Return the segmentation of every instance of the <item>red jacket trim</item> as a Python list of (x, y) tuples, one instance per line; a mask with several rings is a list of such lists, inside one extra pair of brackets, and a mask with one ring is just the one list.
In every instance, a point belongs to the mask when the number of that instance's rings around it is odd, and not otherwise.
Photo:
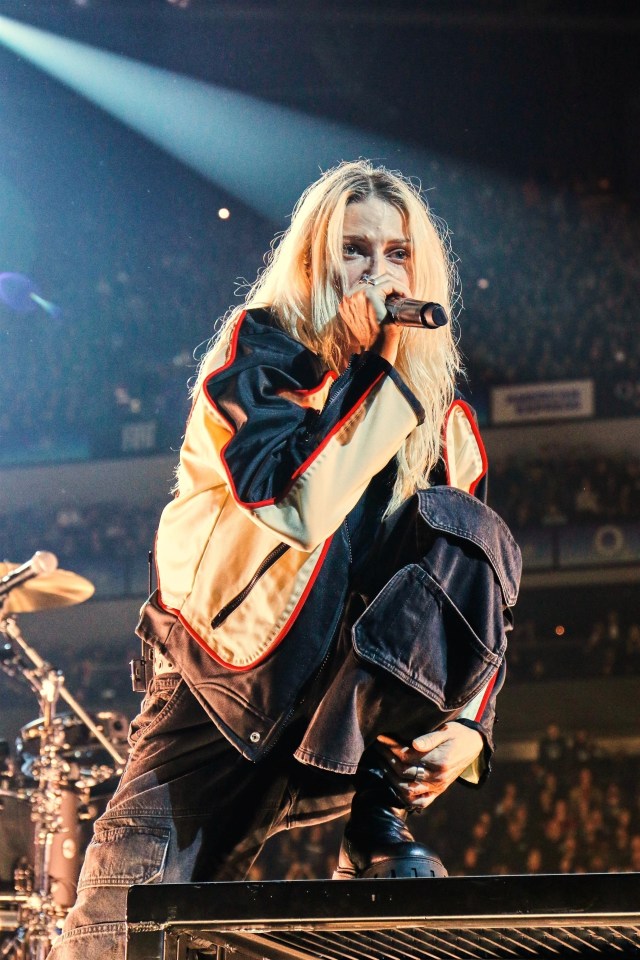
[(461, 408), (465, 414), (470, 425), (479, 448), (482, 462), (482, 469), (480, 473), (470, 486), (469, 493), (474, 494), (478, 484), (486, 473), (488, 468), (488, 460), (485, 447), (472, 409), (468, 403), (462, 400), (458, 399), (452, 402), (445, 416), (443, 431), (444, 442), (443, 445), (443, 455), (446, 471), (447, 483), (450, 484), (450, 480), (449, 465), (447, 456), (446, 435), (447, 426), (449, 418), (453, 410), (456, 406)]
[[(253, 509), (274, 505), (280, 499), (287, 495), (294, 483), (326, 446), (364, 401), (377, 384), (386, 375), (384, 371), (378, 375), (375, 380), (344, 417), (336, 424), (311, 455), (302, 465), (297, 468), (279, 498), (273, 497), (265, 500), (253, 502), (243, 501), (237, 491), (230, 471), (224, 456), (226, 450), (233, 437), (228, 440), (220, 451), (221, 459), (233, 497), (238, 504), (243, 507)], [(208, 376), (203, 384), (203, 390), (209, 381), (233, 364), (235, 359), (240, 328), (246, 316), (246, 310), (240, 317), (233, 334), (231, 352), (229, 358), (222, 367), (214, 371)], [(218, 415), (227, 425), (234, 435), (236, 431), (233, 425), (229, 420), (219, 409), (210, 396), (206, 394), (208, 400)], [(335, 376), (331, 370), (323, 378), (319, 386), (305, 392), (313, 393), (322, 388), (326, 381), (328, 376)]]
[(475, 722), (479, 722), (489, 699), (497, 678), (498, 672), (496, 671), (487, 684), (485, 692), (475, 717), (474, 718)]

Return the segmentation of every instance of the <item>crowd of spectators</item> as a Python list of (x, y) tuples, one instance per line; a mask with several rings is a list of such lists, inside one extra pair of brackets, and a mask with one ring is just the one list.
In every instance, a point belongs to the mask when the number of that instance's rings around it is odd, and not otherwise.
[(632, 522), (640, 519), (640, 459), (635, 452), (617, 457), (563, 450), (562, 452), (531, 460), (491, 461), (491, 505), (513, 529), (532, 527), (560, 527), (567, 524), (584, 523), (598, 524)]
[[(35, 270), (49, 297), (63, 308), (59, 321), (39, 312), (22, 318), (0, 303), (0, 326), (3, 342), (3, 376), (0, 381), (0, 462), (112, 456), (135, 448), (123, 441), (122, 428), (128, 424), (149, 424), (141, 448), (165, 449), (178, 444), (188, 404), (187, 383), (196, 368), (192, 350), (211, 336), (215, 322), (235, 299), (236, 278), (254, 279), (275, 226), (239, 206), (228, 220), (220, 220), (210, 208), (185, 201), (150, 236), (135, 221), (112, 224), (109, 251), (96, 260), (95, 250), (104, 250), (104, 215), (87, 209), (77, 238), (78, 250), (67, 251), (63, 264), (56, 245), (44, 244)], [(490, 180), (435, 167), (423, 185), (438, 184), (433, 206), (447, 212), (464, 291), (464, 307), (460, 320), (472, 394), (493, 384), (587, 377), (609, 384), (603, 396), (626, 400), (621, 406), (635, 413), (640, 406), (639, 374), (640, 342), (635, 336), (637, 271), (635, 254), (640, 236), (640, 223), (630, 207), (602, 184), (593, 192)]]
[[(438, 851), (451, 875), (564, 873), (640, 871), (640, 758), (633, 756), (610, 756), (595, 744), (586, 730), (577, 730), (569, 737), (551, 722), (540, 742), (536, 761), (500, 762), (499, 754), (488, 782), (479, 791), (455, 785), (420, 816), (411, 816), (410, 825), (416, 837)], [(293, 830), (276, 838), (268, 845), (251, 872), (254, 879), (309, 879), (330, 877), (336, 862), (344, 822), (340, 821), (306, 830)]]
[[(621, 616), (617, 610), (611, 608), (603, 618), (596, 619), (588, 630), (570, 629), (560, 624), (546, 637), (533, 620), (518, 618), (511, 639), (508, 658), (510, 682), (526, 682), (548, 680), (585, 678), (599, 678), (630, 675), (637, 676), (640, 672), (640, 621), (637, 615), (637, 609), (627, 616)], [(567, 619), (572, 620), (570, 612)]]
[[(109, 224), (109, 254), (104, 253), (104, 216), (87, 207), (76, 250), (62, 252), (47, 236), (33, 270), (48, 297), (63, 309), (59, 321), (40, 312), (21, 318), (0, 302), (3, 368), (0, 384), (0, 464), (94, 458), (137, 452), (177, 449), (188, 408), (188, 383), (197, 368), (197, 345), (205, 343), (236, 294), (236, 278), (254, 279), (276, 226), (239, 207), (223, 222), (212, 209), (186, 201), (152, 232), (139, 230), (134, 217)], [(458, 262), (465, 302), (459, 321), (472, 398), (493, 385), (592, 377), (612, 404), (597, 413), (640, 412), (640, 340), (636, 335), (640, 220), (631, 205), (613, 193), (609, 184), (548, 186), (494, 180), (434, 167), (423, 186), (439, 185), (430, 197), (437, 212), (446, 213)], [(487, 785), (479, 793), (456, 785), (412, 824), (418, 837), (438, 850), (452, 875), (640, 870), (640, 760), (605, 756), (582, 730), (567, 736), (551, 723), (532, 762), (497, 763)], [(637, 457), (566, 456), (559, 462), (551, 455), (532, 462), (494, 463), (491, 480), (491, 503), (515, 529), (582, 523), (622, 523), (640, 520), (640, 463)], [(38, 549), (52, 549), (63, 565), (82, 573), (78, 558), (121, 561), (142, 555), (151, 547), (161, 503), (136, 508), (106, 503), (35, 508), (0, 517), (0, 547), (5, 558), (19, 562)], [(613, 609), (578, 634), (545, 639), (533, 619), (519, 620), (510, 638), (510, 681), (640, 673), (640, 622)], [(287, 832), (269, 844), (252, 871), (252, 877), (300, 879), (332, 876), (343, 823)], [(138, 651), (123, 644), (117, 655), (89, 644), (64, 665), (69, 688), (89, 709), (135, 709), (125, 662)]]
[[(566, 449), (557, 460), (551, 455), (528, 461), (522, 460), (492, 461), (490, 480), (490, 504), (515, 532), (525, 528), (560, 527), (569, 524), (589, 524), (630, 523), (640, 520), (640, 459), (634, 455), (615, 457), (601, 455), (587, 457)], [(158, 518), (164, 502), (159, 501), (131, 507), (115, 502), (100, 502), (89, 505), (69, 503), (53, 507), (34, 506), (0, 517), (0, 546), (5, 558), (21, 557), (33, 550), (47, 548), (63, 559), (95, 557), (117, 558), (138, 556), (151, 547)]]
[[(185, 201), (151, 240), (136, 224), (121, 223), (112, 239), (109, 255), (97, 262), (91, 252), (104, 247), (104, 219), (86, 212), (81, 246), (75, 253), (73, 274), (67, 273), (55, 259), (55, 247), (43, 252), (40, 274), (52, 277), (46, 293), (63, 311), (58, 321), (41, 312), (18, 316), (0, 301), (0, 328), (3, 334), (3, 377), (0, 381), (0, 462), (87, 459), (178, 447), (189, 405), (188, 384), (197, 367), (197, 348), (212, 337), (216, 320), (233, 300), (237, 279), (245, 273), (255, 276), (261, 258), (256, 249), (262, 221), (240, 209), (227, 224), (203, 211), (198, 213)], [(127, 445), (122, 436), (126, 425), (154, 424), (146, 444)]]
[(621, 380), (638, 378), (640, 348), (634, 332), (638, 320), (634, 292), (637, 282), (636, 257), (640, 224), (631, 207), (613, 196), (607, 178), (590, 185), (582, 183), (547, 190), (531, 180), (523, 185), (484, 184), (473, 194), (466, 194), (467, 206), (461, 213), (456, 235), (464, 257), (462, 264), (463, 288), (468, 314), (463, 341), (473, 382), (487, 385), (591, 377), (615, 390)]
[(146, 558), (148, 552), (153, 546), (155, 531), (163, 503), (129, 506), (109, 501), (92, 504), (68, 504), (52, 507), (31, 507), (0, 517), (0, 544), (2, 559), (17, 562), (43, 549), (53, 552), (58, 558), (61, 566), (82, 567), (84, 561), (93, 559), (118, 560), (125, 558)]

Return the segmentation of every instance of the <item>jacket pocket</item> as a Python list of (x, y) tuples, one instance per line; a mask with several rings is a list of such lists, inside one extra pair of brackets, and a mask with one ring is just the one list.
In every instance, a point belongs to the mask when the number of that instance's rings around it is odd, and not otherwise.
[[(493, 569), (501, 588), (505, 604), (509, 607), (514, 606), (517, 599), (522, 567), (522, 562), (520, 550), (504, 521), (490, 508), (474, 497), (455, 488), (443, 486), (418, 491), (420, 517), (431, 530), (444, 534), (456, 541), (466, 541), (480, 550)], [(446, 576), (446, 570), (441, 570), (442, 577)]]
[(227, 619), (244, 601), (259, 581), (276, 562), (291, 546), (282, 542), (273, 550), (268, 555), (262, 562), (252, 577), (240, 592), (227, 603), (220, 610), (211, 621), (211, 626), (214, 630), (221, 626)]
[(459, 609), (428, 571), (418, 564), (409, 564), (394, 575), (355, 623), (352, 632), (353, 649), (360, 658), (388, 672), (409, 687), (423, 694), (444, 710), (457, 709), (473, 698), (501, 663), (505, 643), (501, 622), (498, 626), (495, 649), (489, 649)]

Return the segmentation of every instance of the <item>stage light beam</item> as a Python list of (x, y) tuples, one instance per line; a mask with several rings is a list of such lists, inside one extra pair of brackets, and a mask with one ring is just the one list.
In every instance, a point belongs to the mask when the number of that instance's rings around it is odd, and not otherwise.
[(394, 167), (401, 166), (420, 176), (428, 164), (424, 153), (397, 142), (313, 116), (106, 51), (0, 16), (0, 42), (77, 92), (207, 178), (267, 216), (279, 219), (288, 212), (305, 185), (316, 178), (319, 171), (342, 159), (369, 156)]

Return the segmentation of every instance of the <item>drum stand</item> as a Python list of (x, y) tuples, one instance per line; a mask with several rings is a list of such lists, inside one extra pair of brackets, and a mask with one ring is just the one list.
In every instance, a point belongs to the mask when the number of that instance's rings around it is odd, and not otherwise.
[[(58, 699), (65, 701), (121, 769), (125, 761), (94, 721), (65, 687), (64, 674), (48, 664), (24, 639), (14, 618), (3, 616), (0, 608), (0, 634), (9, 637), (14, 655), (2, 661), (2, 668), (11, 675), (22, 675), (36, 693), (42, 718), (39, 752), (31, 772), (37, 784), (30, 794), (32, 820), (34, 824), (34, 865), (32, 878), (24, 871), (15, 877), (16, 894), (20, 895), (22, 902), (19, 913), (20, 925), (11, 939), (0, 952), (0, 958), (19, 960), (44, 960), (70, 906), (68, 891), (56, 889), (62, 884), (51, 883), (51, 857), (54, 838), (62, 833), (70, 834), (68, 808), (75, 795), (69, 783), (69, 766), (62, 754), (62, 745), (54, 721)], [(75, 837), (67, 837), (70, 848), (64, 856), (75, 857)]]

